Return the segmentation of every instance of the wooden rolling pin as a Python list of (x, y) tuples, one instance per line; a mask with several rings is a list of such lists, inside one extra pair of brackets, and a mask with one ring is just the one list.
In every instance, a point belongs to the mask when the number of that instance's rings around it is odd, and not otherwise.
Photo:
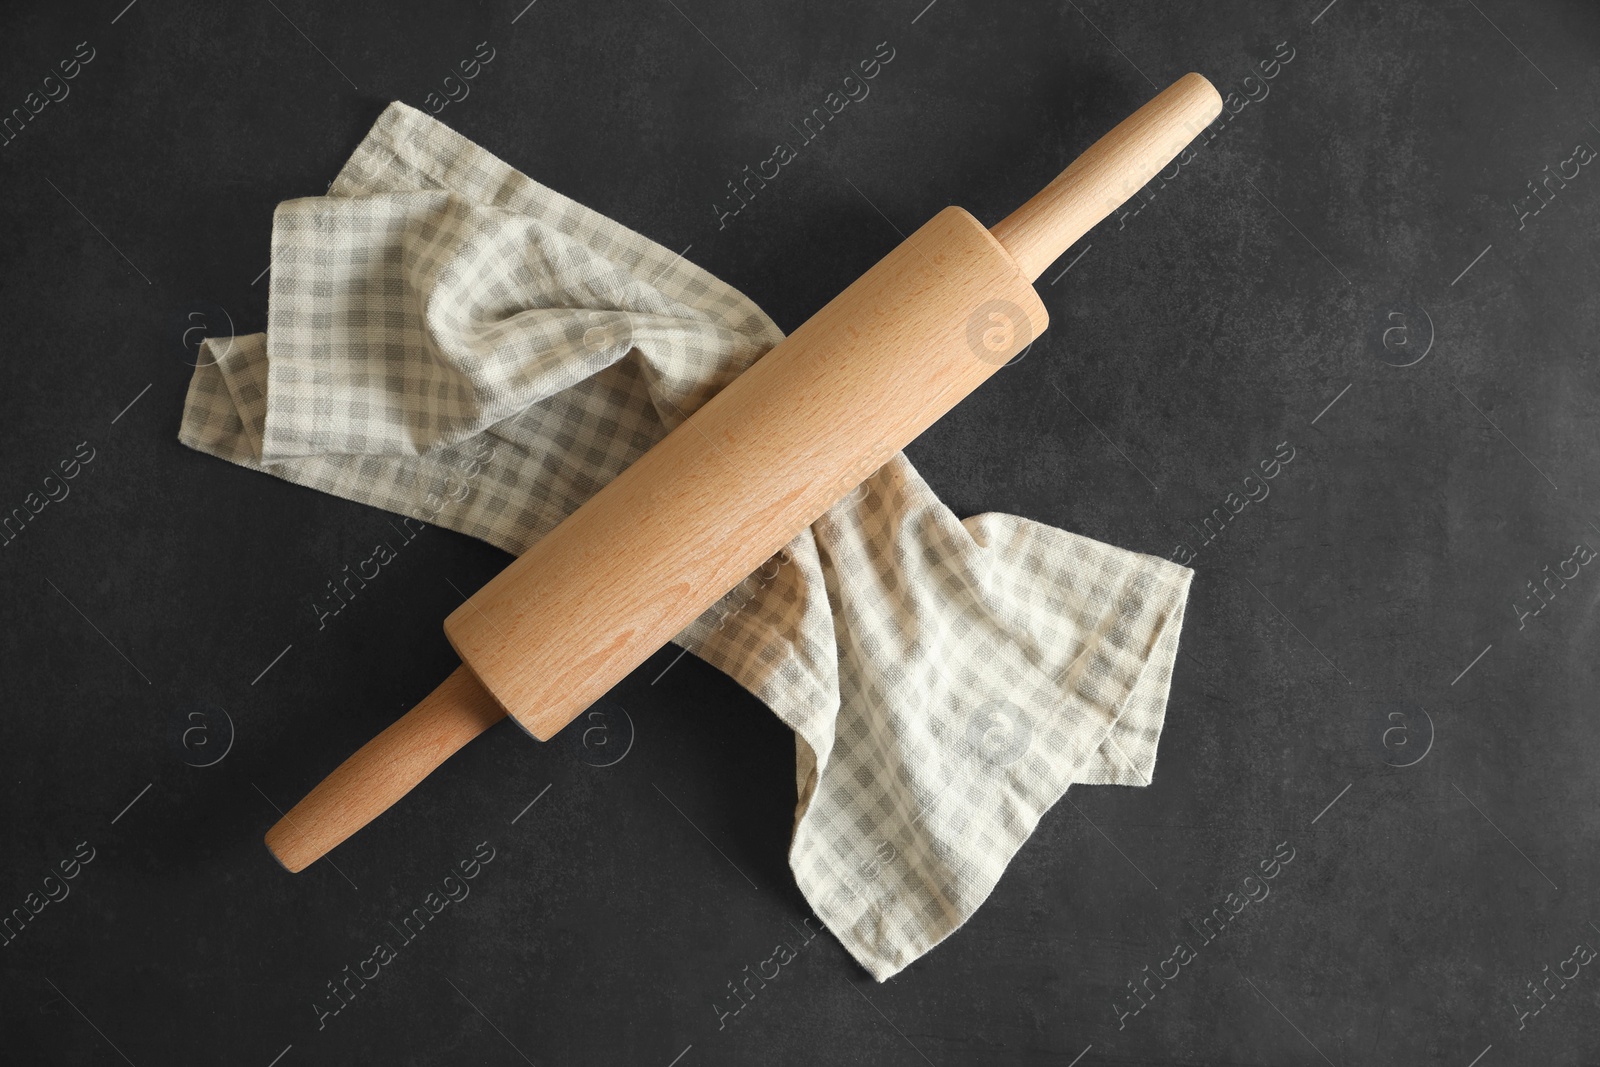
[(1220, 113), (1221, 99), (1205, 77), (1188, 73), (1087, 150), (1051, 183), (990, 231), (957, 206), (941, 212), (680, 425), (450, 615), (444, 631), (464, 663), (418, 706), (352, 755), (266, 834), (266, 845), (288, 870), (299, 872), (397, 801), (467, 742), (507, 714), (535, 738), (547, 740), (625, 677), (1044, 331), (1049, 317), (1032, 284), (1050, 263), (1157, 174)]

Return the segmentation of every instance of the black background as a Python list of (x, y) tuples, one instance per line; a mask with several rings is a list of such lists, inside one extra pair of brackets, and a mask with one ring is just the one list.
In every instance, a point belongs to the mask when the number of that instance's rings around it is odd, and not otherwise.
[[(0, 955), (0, 1061), (22, 1063), (708, 1063), (1581, 1064), (1600, 1056), (1600, 975), (1585, 967), (1538, 1012), (1527, 987), (1600, 938), (1595, 653), (1600, 575), (1588, 566), (1518, 628), (1526, 583), (1599, 540), (1595, 333), (1600, 174), (1585, 166), (1538, 214), (1518, 219), (1528, 183), (1600, 139), (1600, 11), (1586, 2), (979, 4), (970, 0), (758, 5), (705, 1), (186, 5), (112, 2), (9, 7), (0, 21), (0, 112), (16, 107), (84, 40), (95, 56), (0, 154), (1, 510), (20, 505), (84, 441), (96, 457), (0, 554), (0, 909), (10, 912), (82, 841), (95, 857)], [(959, 515), (1003, 510), (1168, 558), (1281, 441), (1296, 451), (1270, 492), (1201, 551), (1153, 786), (1077, 789), (1045, 818), (977, 916), (948, 942), (883, 986), (822, 935), (722, 1031), (711, 1004), (810, 914), (786, 867), (794, 791), (792, 738), (762, 706), (705, 664), (664, 648), (610, 696), (611, 749), (565, 735), (542, 747), (501, 723), (326, 862), (294, 877), (273, 864), (260, 834), (334, 765), (426, 693), (454, 665), (439, 622), (507, 558), (454, 533), (431, 528), (322, 632), (307, 602), (384, 533), (387, 516), (187, 451), (175, 441), (197, 322), (212, 334), (263, 328), (270, 211), (280, 199), (320, 193), (391, 98), (421, 106), (483, 41), (496, 56), (439, 117), (516, 167), (707, 266), (791, 329), (927, 218), (952, 201), (992, 224), (1155, 91), (1191, 68), (1233, 92), (1285, 41), (1294, 58), (1137, 214), (1102, 224), (1041, 279), (1052, 331), (909, 449), (912, 460)], [(426, 933), (320, 1032), (313, 1003), (480, 841), (496, 858)], [(712, 204), (883, 40), (896, 57), (782, 176), (721, 230)], [(1136, 1015), (1128, 989), (1282, 841), (1295, 853), (1271, 888)]]

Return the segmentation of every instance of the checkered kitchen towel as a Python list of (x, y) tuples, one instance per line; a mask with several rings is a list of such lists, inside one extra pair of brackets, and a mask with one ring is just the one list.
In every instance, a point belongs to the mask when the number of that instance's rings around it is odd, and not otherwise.
[[(744, 295), (658, 244), (542, 186), (426, 115), (397, 102), (383, 113), (325, 196), (285, 202), (275, 211), (267, 334), (208, 341), (190, 387), (180, 437), (186, 445), (278, 477), (481, 538), (520, 554), (783, 337)], [(1142, 785), (1151, 780), (1191, 570), (1001, 513), (957, 520), (899, 454), (679, 636), (677, 642), (738, 680), (796, 732), (798, 804), (789, 859), (798, 884), (821, 919), (877, 980), (897, 973), (952, 933), (978, 908), (1038, 821), (1072, 783)]]

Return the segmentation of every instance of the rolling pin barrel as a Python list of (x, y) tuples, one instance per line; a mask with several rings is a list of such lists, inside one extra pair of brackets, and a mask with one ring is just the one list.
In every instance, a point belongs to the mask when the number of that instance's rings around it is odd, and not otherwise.
[(720, 392), (452, 613), (444, 628), (458, 655), (512, 718), (541, 741), (548, 739), (686, 627), (1043, 331), (1049, 318), (1030, 280), (988, 230), (959, 207), (941, 212)]
[(1049, 320), (1032, 282), (1062, 252), (1150, 180), (1221, 111), (1221, 98), (1203, 77), (1191, 73), (1173, 84), (1101, 139), (1045, 188), (990, 231), (959, 207), (941, 212), (680, 425), (450, 615), (444, 629), (464, 664), (428, 699), (345, 762), (268, 833), (267, 846), (292, 870), (300, 870), (393, 803), (465, 742), (507, 713), (535, 738), (548, 740), (1038, 336)]

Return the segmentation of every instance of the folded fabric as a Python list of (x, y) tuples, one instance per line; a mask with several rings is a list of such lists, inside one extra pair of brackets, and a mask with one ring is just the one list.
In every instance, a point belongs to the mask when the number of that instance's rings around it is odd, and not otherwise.
[[(179, 439), (195, 449), (304, 485), (468, 534), (516, 554), (526, 549), (783, 338), (773, 322), (742, 294), (669, 250), (545, 187), (419, 111), (396, 102), (383, 113), (325, 195), (285, 202), (274, 213), (267, 333), (208, 342), (190, 387)], [(1041, 817), (1072, 783), (1141, 785), (1150, 782), (1192, 570), (1013, 516), (987, 513), (959, 521), (898, 454), (859, 487), (675, 639), (732, 677), (795, 730), (798, 798), (789, 863), (816, 915), (880, 982), (929, 951), (975, 912)]]

